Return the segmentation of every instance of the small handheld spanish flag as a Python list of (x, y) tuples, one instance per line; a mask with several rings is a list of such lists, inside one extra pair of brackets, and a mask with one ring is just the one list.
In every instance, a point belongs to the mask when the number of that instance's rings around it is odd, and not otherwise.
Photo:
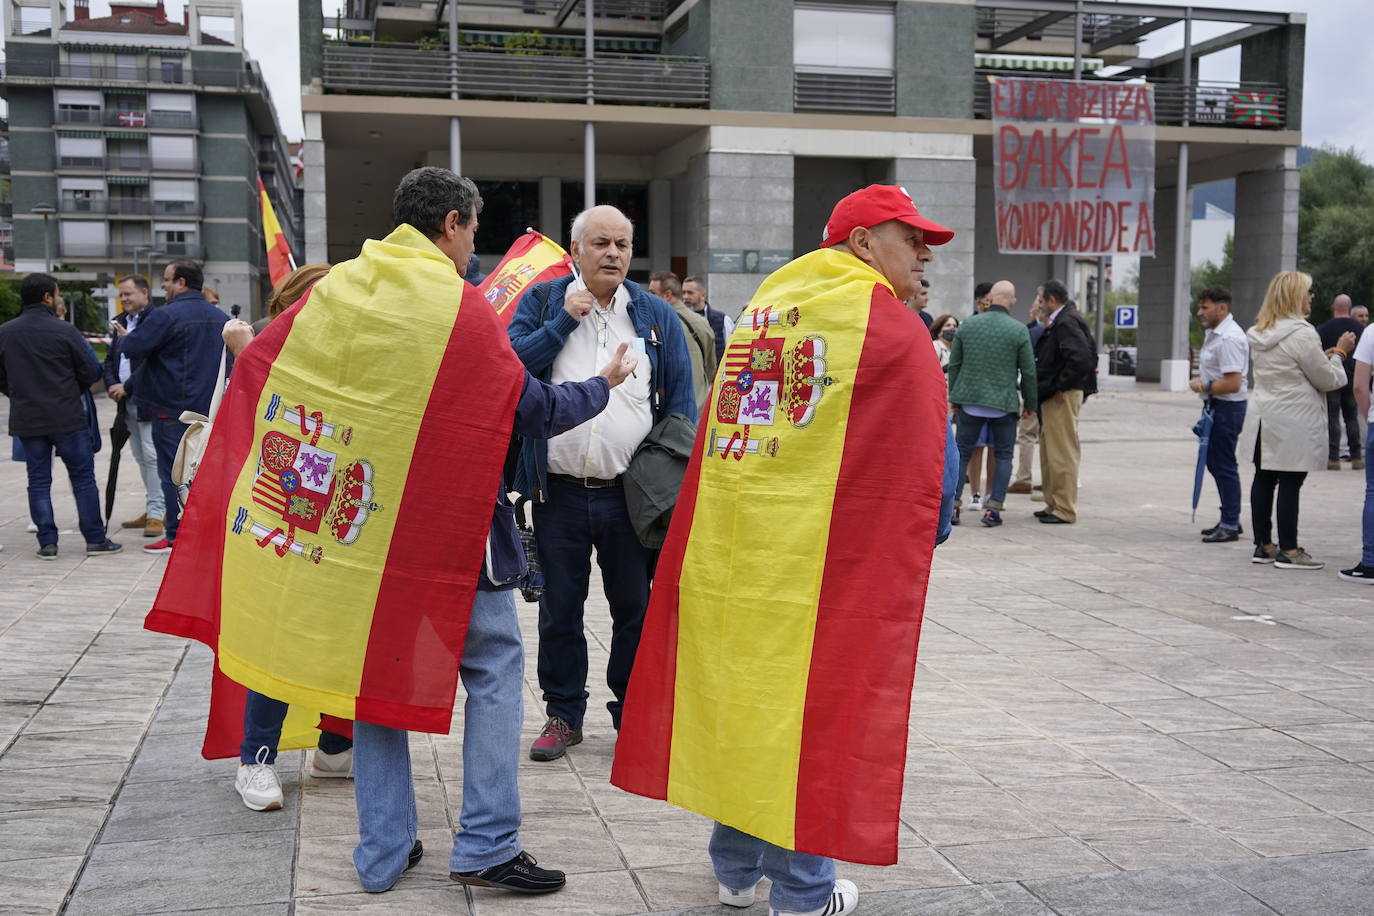
[(527, 229), (526, 233), (518, 238), (498, 265), (484, 280), (478, 288), (483, 297), (493, 306), (503, 326), (508, 325), (515, 311), (513, 307), (525, 290), (536, 284), (566, 276), (572, 273), (572, 258), (562, 247), (533, 229)]

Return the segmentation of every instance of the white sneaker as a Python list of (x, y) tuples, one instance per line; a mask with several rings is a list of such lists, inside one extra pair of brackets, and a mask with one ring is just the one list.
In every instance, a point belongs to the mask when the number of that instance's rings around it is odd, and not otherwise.
[(280, 810), (283, 805), (283, 795), (278, 777), (272, 765), (265, 762), (268, 751), (265, 747), (259, 749), (256, 762), (252, 764), (241, 764), (236, 775), (235, 787), (247, 808), (256, 811)]
[(770, 906), (769, 916), (837, 916), (841, 914), (853, 913), (857, 910), (858, 894), (856, 885), (851, 881), (844, 879), (836, 879), (830, 899), (822, 908), (804, 912), (776, 910)]
[(747, 908), (753, 905), (757, 886), (759, 882), (745, 889), (731, 889), (724, 884), (718, 882), (720, 904), (740, 908)]
[(353, 778), (353, 749), (349, 748), (336, 754), (328, 754), (317, 748), (313, 753), (309, 774), (315, 778)]
[(38, 531), (38, 527), (35, 522), (30, 521), (25, 529), (26, 533), (35, 533)]
[(980, 493), (973, 493), (970, 503), (970, 509), (976, 512), (982, 508), (982, 498)]

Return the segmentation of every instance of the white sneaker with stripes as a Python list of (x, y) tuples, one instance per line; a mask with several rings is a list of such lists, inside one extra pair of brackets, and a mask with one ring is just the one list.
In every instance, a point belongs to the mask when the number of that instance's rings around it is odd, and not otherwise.
[(822, 908), (809, 911), (783, 911), (770, 907), (768, 916), (836, 916), (853, 913), (857, 910), (858, 892), (856, 885), (847, 879), (836, 879), (829, 900)]

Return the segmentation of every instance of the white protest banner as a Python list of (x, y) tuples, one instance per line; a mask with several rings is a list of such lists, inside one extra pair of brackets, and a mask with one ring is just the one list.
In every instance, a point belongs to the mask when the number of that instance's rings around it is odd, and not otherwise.
[(1036, 78), (988, 77), (991, 85), (998, 243), (1001, 253), (1108, 255), (1119, 254), (1154, 255), (1155, 242), (1153, 213), (1154, 185), (1155, 113), (1153, 86), (1146, 84)]

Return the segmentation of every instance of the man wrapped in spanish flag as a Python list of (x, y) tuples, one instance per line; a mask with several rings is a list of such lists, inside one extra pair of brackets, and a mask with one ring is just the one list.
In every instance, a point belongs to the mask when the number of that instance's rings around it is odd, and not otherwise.
[(748, 908), (762, 876), (771, 879), (770, 914), (832, 915), (853, 912), (859, 895), (852, 881), (836, 880), (833, 858), (878, 865), (896, 863), (899, 812), (917, 646), (933, 547), (949, 533), (955, 460), (949, 440), (944, 378), (921, 321), (902, 305), (918, 288), (934, 246), (951, 241), (954, 232), (921, 216), (902, 187), (874, 185), (843, 198), (833, 210), (820, 247), (768, 276), (736, 325), (719, 367), (659, 565), (626, 702), (611, 779), (620, 788), (673, 803), (717, 820), (709, 847), (722, 904)]

